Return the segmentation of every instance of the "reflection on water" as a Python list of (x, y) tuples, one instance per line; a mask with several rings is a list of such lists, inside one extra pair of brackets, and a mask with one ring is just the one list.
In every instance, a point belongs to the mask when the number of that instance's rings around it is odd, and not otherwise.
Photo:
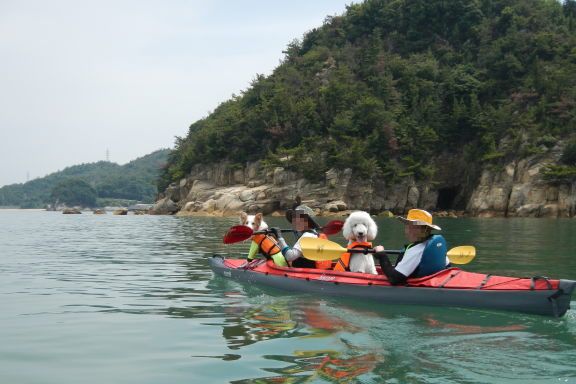
[[(247, 253), (248, 242), (224, 246), (220, 239), (228, 227), (237, 223), (235, 218), (182, 218), (157, 216), (61, 215), (44, 212), (0, 212), (0, 383), (58, 383), (79, 381), (86, 383), (231, 382), (235, 383), (382, 382), (400, 383), (576, 382), (576, 312), (571, 309), (563, 319), (471, 309), (379, 305), (372, 302), (298, 294), (239, 283), (213, 276), (207, 265), (212, 253), (239, 255)], [(469, 244), (477, 246), (478, 257), (466, 270), (527, 276), (536, 274), (576, 279), (575, 238), (576, 220), (513, 220), (443, 219), (440, 223), (451, 246)], [(402, 227), (394, 220), (380, 220), (379, 242), (396, 249), (402, 245)], [(285, 226), (282, 218), (268, 218), (270, 225)]]
[(270, 300), (264, 296), (258, 294), (254, 299), (246, 300), (247, 296), (241, 291), (227, 290), (223, 295), (230, 300), (229, 305), (223, 308), (226, 318), (222, 334), (226, 340), (230, 349), (239, 349), (254, 343), (279, 338), (289, 338), (293, 337), (308, 338), (316, 338), (327, 337), (342, 331), (355, 333), (361, 331), (358, 327), (351, 323), (329, 314), (321, 303), (310, 298), (297, 305), (290, 303), (290, 299), (279, 297)]
[[(336, 334), (349, 332), (354, 333), (362, 332), (361, 328), (330, 313), (323, 303), (316, 300), (307, 301), (302, 305), (292, 306), (287, 298), (280, 298), (273, 301), (257, 303), (245, 306), (235, 306), (226, 311), (228, 316), (223, 326), (222, 334), (231, 350), (237, 350), (257, 342), (264, 342), (278, 338), (284, 339), (295, 338), (303, 339), (316, 338), (324, 338), (336, 342), (330, 349), (314, 350), (294, 350), (291, 355), (264, 355), (263, 359), (283, 362), (285, 367), (262, 369), (277, 375), (271, 377), (265, 376), (254, 379), (247, 379), (232, 381), (236, 383), (312, 382), (322, 377), (333, 381), (350, 380), (357, 376), (371, 372), (383, 357), (379, 351), (367, 351), (362, 347), (355, 345), (343, 338), (335, 337)], [(240, 291), (227, 292), (233, 299), (241, 296)]]
[[(356, 377), (362, 377), (362, 382), (379, 382), (383, 377), (401, 382), (427, 382), (435, 379), (445, 382), (478, 382), (478, 376), (492, 382), (504, 379), (520, 382), (534, 378), (570, 378), (576, 376), (576, 369), (565, 362), (576, 357), (574, 323), (542, 318), (535, 316), (490, 311), (402, 306), (390, 307), (331, 299), (322, 300), (309, 296), (301, 296), (297, 302), (292, 295), (275, 292), (269, 297), (261, 290), (230, 282), (222, 278), (216, 278), (221, 284), (229, 284), (226, 290), (235, 309), (223, 325), (223, 335), (229, 348), (241, 356), (243, 348), (258, 343), (284, 344), (290, 338), (297, 347), (287, 348), (288, 354), (263, 354), (262, 359), (283, 363), (280, 368), (270, 368), (266, 363), (259, 367), (265, 374), (258, 377), (232, 381), (236, 383), (316, 382), (323, 380), (330, 382), (348, 382)], [(495, 365), (506, 364), (510, 372), (504, 373), (494, 369)], [(554, 323), (555, 332), (547, 335), (545, 329)]]
[(352, 346), (347, 346), (347, 353), (343, 353), (336, 351), (296, 351), (293, 356), (263, 356), (267, 359), (279, 361), (288, 365), (284, 368), (268, 369), (266, 371), (276, 374), (276, 376), (265, 376), (260, 378), (237, 380), (231, 382), (233, 383), (304, 383), (317, 382), (321, 380), (329, 382), (350, 382), (358, 376), (370, 373), (376, 366), (380, 357), (376, 354), (363, 352)]

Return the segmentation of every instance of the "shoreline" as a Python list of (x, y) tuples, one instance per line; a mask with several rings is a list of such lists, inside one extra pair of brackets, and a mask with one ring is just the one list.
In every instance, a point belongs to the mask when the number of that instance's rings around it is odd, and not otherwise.
[[(465, 211), (441, 211), (431, 212), (435, 218), (449, 218), (456, 219), (460, 218), (501, 219), (574, 219), (576, 216), (571, 217), (567, 216), (558, 217), (542, 216), (505, 216), (499, 213), (495, 213), (475, 215)], [(226, 218), (237, 217), (240, 213), (214, 211), (210, 212), (196, 211), (191, 212), (183, 211), (179, 211), (173, 214), (161, 214), (148, 212), (139, 215), (164, 216), (191, 217), (219, 217)], [(348, 210), (339, 212), (317, 212), (316, 216), (322, 218), (331, 218), (336, 219), (340, 218), (345, 219), (353, 210)], [(15, 212), (19, 211), (34, 212), (62, 212), (62, 210), (55, 211), (42, 208), (0, 208), (0, 212)], [(387, 211), (370, 215), (375, 218), (393, 218), (397, 215)], [(275, 211), (264, 216), (270, 217), (284, 217), (286, 211)], [(92, 209), (88, 210), (82, 210), (82, 212), (93, 213)]]
[(42, 208), (1, 208), (0, 206), (0, 211), (47, 211), (46, 209)]

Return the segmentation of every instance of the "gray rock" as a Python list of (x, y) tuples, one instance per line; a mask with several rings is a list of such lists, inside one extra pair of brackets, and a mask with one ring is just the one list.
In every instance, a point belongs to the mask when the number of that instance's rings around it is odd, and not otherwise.
[(173, 201), (169, 198), (167, 197), (158, 201), (157, 201), (153, 208), (150, 210), (150, 214), (155, 214), (159, 215), (166, 214), (173, 214), (179, 211), (180, 209), (178, 205)]
[(287, 180), (287, 173), (285, 172), (283, 167), (277, 167), (274, 169), (273, 178), (273, 185), (278, 186), (282, 186)]
[(154, 213), (171, 214), (179, 210), (195, 214), (230, 215), (245, 211), (282, 214), (282, 210), (292, 207), (296, 195), (302, 196), (303, 202), (316, 210), (335, 215), (354, 210), (377, 212), (384, 210), (399, 214), (415, 207), (435, 211), (441, 188), (460, 191), (454, 201), (466, 206), (467, 213), (484, 217), (505, 216), (521, 216), (572, 217), (576, 212), (576, 183), (551, 184), (542, 179), (540, 172), (543, 166), (556, 162), (563, 151), (561, 147), (543, 155), (512, 161), (499, 168), (493, 167), (478, 168), (478, 178), (471, 177), (462, 169), (458, 157), (444, 159), (446, 167), (439, 170), (433, 183), (419, 181), (410, 176), (391, 183), (386, 179), (357, 177), (351, 169), (340, 170), (328, 169), (322, 182), (314, 183), (282, 167), (268, 169), (261, 167), (259, 162), (247, 163), (242, 170), (227, 163), (208, 165), (195, 165), (187, 178), (172, 184), (161, 195), (153, 209)]
[(82, 213), (79, 209), (75, 208), (66, 208), (62, 210), (62, 214), (80, 214)]
[(250, 189), (246, 189), (246, 190), (241, 191), (239, 197), (240, 201), (244, 202), (251, 201), (255, 200), (255, 196), (254, 192)]
[(244, 171), (243, 169), (239, 169), (234, 171), (232, 176), (233, 178), (233, 182), (236, 184), (244, 184), (245, 182), (245, 178)]

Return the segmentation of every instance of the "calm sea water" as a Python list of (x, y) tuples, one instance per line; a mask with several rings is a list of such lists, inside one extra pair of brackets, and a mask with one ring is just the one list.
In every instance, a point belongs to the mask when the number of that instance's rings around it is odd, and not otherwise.
[[(63, 215), (49, 211), (0, 211), (0, 383), (20, 384), (47, 383), (328, 383), (341, 382), (390, 383), (576, 383), (576, 312), (573, 308), (561, 319), (483, 310), (405, 306), (389, 306), (268, 290), (214, 277), (207, 264), (211, 254), (246, 252), (249, 244), (221, 246), (222, 234), (235, 222), (235, 218), (182, 218), (162, 216)], [(438, 219), (450, 246), (469, 244), (477, 246), (478, 256), (466, 270), (523, 276), (542, 275), (558, 278), (576, 279), (576, 220), (514, 219)], [(380, 220), (379, 242), (396, 249), (402, 245), (402, 226), (394, 220)], [(281, 218), (269, 218), (270, 223), (285, 226)], [(571, 303), (576, 310), (576, 296)]]

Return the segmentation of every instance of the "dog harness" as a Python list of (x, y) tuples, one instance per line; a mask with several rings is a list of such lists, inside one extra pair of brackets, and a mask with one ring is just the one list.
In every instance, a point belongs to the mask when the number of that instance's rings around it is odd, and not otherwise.
[[(343, 271), (349, 271), (349, 267), (351, 255), (351, 253), (346, 252), (348, 253), (344, 253), (336, 263), (333, 269), (337, 271), (345, 272)], [(365, 250), (373, 247), (371, 242), (360, 242), (356, 241), (348, 245), (348, 249), (363, 249)]]
[(274, 239), (269, 236), (265, 234), (258, 234), (253, 236), (253, 241), (257, 243), (259, 247), (261, 253), (268, 258), (272, 255), (277, 253), (281, 251), (278, 245)]

